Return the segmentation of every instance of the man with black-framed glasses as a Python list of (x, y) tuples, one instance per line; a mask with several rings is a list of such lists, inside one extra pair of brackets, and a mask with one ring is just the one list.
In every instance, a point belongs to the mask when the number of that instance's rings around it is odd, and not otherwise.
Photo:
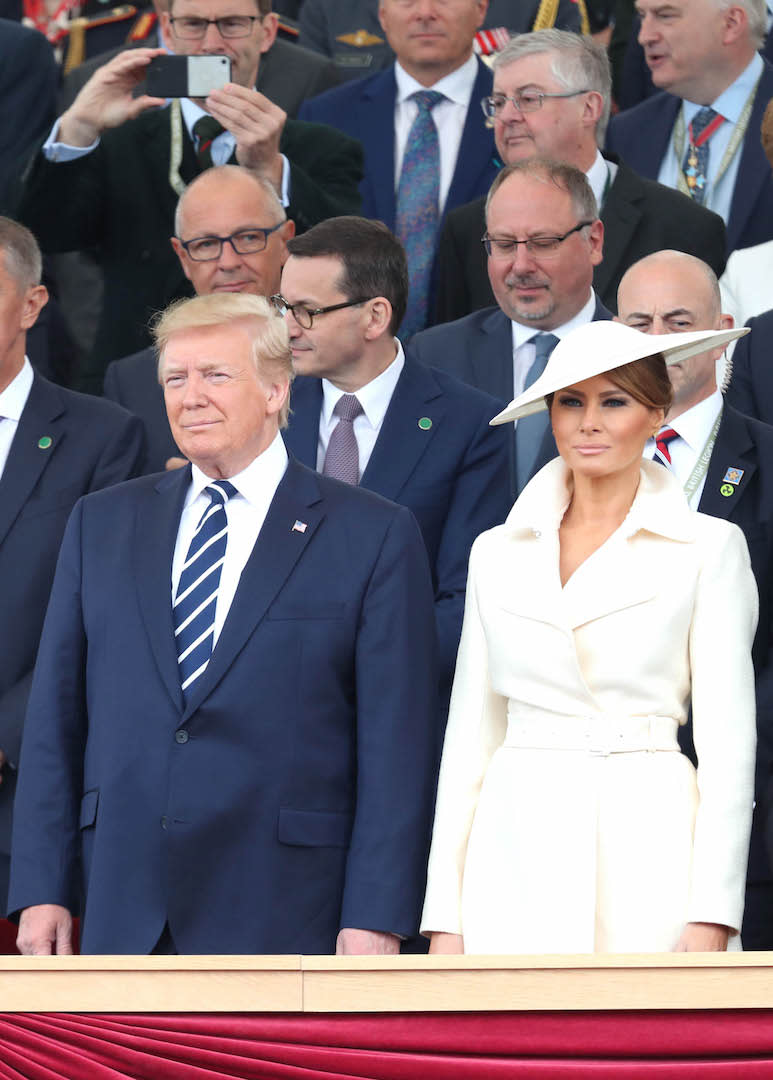
[(268, 0), (174, 0), (161, 21), (164, 39), (176, 54), (192, 56), (225, 55), (231, 62), (231, 81), (203, 99), (175, 98), (170, 103), (135, 92), (151, 61), (165, 50), (138, 48), (121, 53), (94, 74), (59, 120), (32, 164), (16, 214), (35, 231), (45, 252), (96, 248), (105, 276), (105, 297), (94, 348), (78, 380), (82, 389), (99, 391), (106, 362), (148, 344), (148, 316), (179, 294), (180, 277), (167, 243), (176, 199), (195, 176), (210, 166), (234, 161), (271, 183), (300, 231), (331, 215), (357, 211), (360, 201), (357, 186), (362, 173), (362, 152), (356, 142), (341, 133), (287, 119), (285, 112), (254, 88), (262, 55), (274, 41), (278, 22)]
[[(477, 243), (486, 261), (488, 278), (497, 305), (417, 334), (409, 345), (409, 353), (422, 362), (442, 369), (497, 397), (515, 397), (540, 375), (553, 348), (565, 334), (589, 321), (612, 318), (592, 288), (594, 269), (601, 263), (604, 232), (593, 191), (584, 174), (576, 168), (545, 159), (533, 158), (504, 167), (495, 180), (487, 198), (485, 231)], [(517, 496), (536, 469), (557, 453), (545, 413), (517, 421), (511, 443), (511, 493)]]
[[(195, 179), (180, 198), (175, 216), (175, 234), (171, 239), (171, 245), (194, 292), (198, 295), (228, 292), (244, 292), (256, 295), (270, 295), (279, 289), (281, 269), (287, 257), (287, 242), (294, 234), (294, 224), (287, 216), (271, 185), (238, 166), (227, 165), (210, 169)], [(110, 363), (105, 376), (104, 394), (141, 418), (146, 427), (147, 453), (142, 472), (149, 473), (186, 464), (172, 436), (158, 380), (156, 358), (151, 347)]]
[(407, 356), (395, 335), (407, 303), (409, 278), (405, 253), (398, 239), (381, 223), (351, 216), (328, 220), (288, 242), (289, 257), (282, 271), (281, 293), (271, 298), (288, 327), (296, 377), (291, 392), (291, 416), (284, 436), (289, 449), (303, 463), (337, 479), (360, 486), (408, 507), (417, 519), (427, 549), (435, 593), (435, 610), (439, 641), (441, 717), (444, 721), (461, 628), (470, 547), (479, 533), (504, 520), (510, 506), (508, 476), (509, 436), (488, 424), (498, 400), (441, 371), (431, 371)]

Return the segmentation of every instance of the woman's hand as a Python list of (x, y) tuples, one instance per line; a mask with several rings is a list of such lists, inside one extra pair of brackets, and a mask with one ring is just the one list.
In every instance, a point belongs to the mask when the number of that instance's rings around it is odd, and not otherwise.
[(429, 954), (441, 955), (446, 954), (463, 954), (464, 950), (463, 935), (441, 932), (436, 932), (431, 934), (431, 940), (429, 950)]
[(691, 922), (686, 925), (673, 951), (678, 952), (693, 952), (726, 951), (730, 931), (728, 927), (720, 924), (697, 922)]

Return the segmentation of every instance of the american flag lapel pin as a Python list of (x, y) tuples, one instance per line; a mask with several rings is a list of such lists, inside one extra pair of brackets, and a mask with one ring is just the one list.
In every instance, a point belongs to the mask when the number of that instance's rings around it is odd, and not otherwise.
[(299, 520), (296, 520), (293, 525), (291, 531), (298, 532), (302, 534), (306, 531), (307, 527), (307, 523), (303, 522)]

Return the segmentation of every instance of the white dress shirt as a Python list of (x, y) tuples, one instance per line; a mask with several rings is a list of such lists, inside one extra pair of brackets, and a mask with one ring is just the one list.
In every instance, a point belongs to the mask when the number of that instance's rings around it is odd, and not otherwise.
[[(416, 102), (408, 99), (414, 92), (429, 89), (443, 93), (448, 100), (439, 102), (431, 112), (438, 133), (439, 153), (439, 208), (444, 207), (456, 166), (463, 131), (478, 70), (478, 63), (474, 53), (463, 65), (428, 88), (423, 86), (403, 69), (399, 62), (395, 62), (395, 75), (397, 86), (394, 126), (395, 148), (395, 188), (397, 192), (407, 139), (418, 110)], [(473, 108), (478, 107), (476, 102), (471, 104)]]
[[(673, 421), (667, 421), (665, 426), (677, 431), (679, 437), (672, 440), (668, 446), (671, 459), (671, 469), (683, 487), (687, 483), (711, 433), (714, 424), (722, 408), (723, 401), (721, 392), (717, 389), (708, 397), (683, 413)], [(692, 510), (697, 510), (705, 483), (705, 473), (689, 502)], [(656, 447), (655, 438), (647, 440), (644, 450), (644, 456), (650, 459), (654, 459)]]
[[(759, 53), (755, 53), (753, 60), (741, 74), (710, 106), (726, 120), (710, 138), (710, 145), (706, 194), (703, 205), (719, 214), (727, 224), (743, 146), (742, 140), (726, 170), (716, 183), (716, 176), (746, 102), (763, 72), (763, 60)], [(697, 113), (703, 106), (684, 99), (682, 105), (685, 135), (682, 160), (677, 160), (672, 131), (657, 179), (661, 183), (678, 189), (678, 179), (689, 141), (689, 125)], [(755, 133), (747, 131), (750, 137), (759, 137)]]
[[(55, 162), (67, 162), (83, 157), (94, 150), (99, 144), (99, 138), (87, 147), (75, 147), (57, 141), (61, 116), (55, 122), (47, 139), (42, 148), (47, 160)], [(225, 131), (214, 139), (210, 150), (214, 166), (228, 163), (236, 147), (236, 138), (231, 132)], [(191, 142), (195, 145), (196, 141), (193, 132), (194, 125), (201, 116), (208, 115), (205, 110), (189, 99), (183, 97), (180, 101), (182, 117)], [(283, 164), (283, 169), (280, 195), (283, 206), (288, 206), (290, 199), (290, 168), (287, 158), (281, 154)]]
[[(278, 432), (270, 446), (239, 473), (229, 479), (238, 492), (224, 504), (229, 528), (225, 556), (221, 571), (215, 616), (213, 648), (218, 639), (235, 594), (241, 574), (252, 551), (288, 462), (288, 457), (282, 437)], [(180, 519), (172, 566), (172, 604), (176, 593), (182, 570), (196, 527), (211, 501), (204, 489), (214, 481), (193, 464), (191, 482)]]
[(33, 382), (33, 370), (26, 356), (21, 370), (17, 375), (0, 394), (0, 478), (3, 473), (23, 410), (26, 404)]
[[(364, 411), (353, 420), (353, 429), (358, 446), (359, 460), (359, 476), (363, 475), (373, 450), (394, 391), (404, 366), (405, 359), (401, 343), (395, 337), (396, 356), (390, 365), (378, 376), (354, 392)], [(326, 379), (322, 379), (323, 401), (320, 415), (317, 462), (318, 471), (322, 470), (331, 434), (340, 420), (332, 413), (339, 399), (345, 392)]]
[(514, 386), (514, 398), (519, 396), (524, 390), (526, 377), (535, 359), (536, 349), (534, 338), (542, 333), (552, 334), (561, 339), (574, 329), (593, 320), (596, 308), (597, 297), (591, 288), (588, 300), (574, 317), (562, 325), (551, 330), (543, 331), (533, 326), (521, 324), (511, 320), (512, 325)]

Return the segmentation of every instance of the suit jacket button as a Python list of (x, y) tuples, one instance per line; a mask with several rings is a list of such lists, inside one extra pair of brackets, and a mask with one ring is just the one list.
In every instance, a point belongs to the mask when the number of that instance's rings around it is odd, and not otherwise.
[(188, 732), (183, 729), (178, 729), (175, 733), (175, 741), (179, 744), (184, 744), (188, 742), (189, 736)]

